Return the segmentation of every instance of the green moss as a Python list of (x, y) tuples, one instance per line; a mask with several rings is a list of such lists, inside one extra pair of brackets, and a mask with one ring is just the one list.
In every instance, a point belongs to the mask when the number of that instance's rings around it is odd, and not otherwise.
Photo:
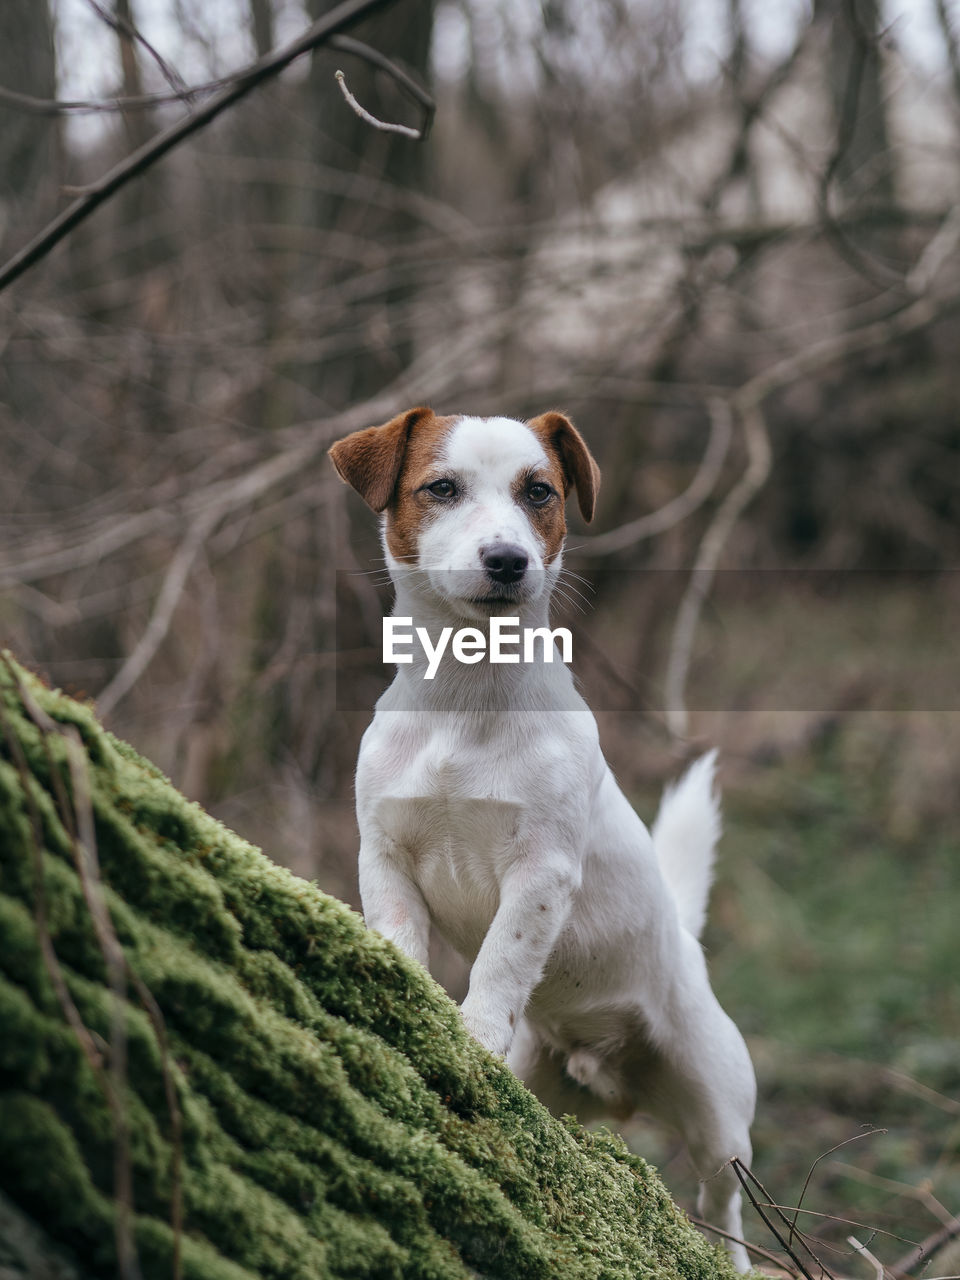
[(40, 732), (23, 700), (24, 686), (49, 717), (78, 729), (86, 751), (99, 859), (110, 915), (130, 966), (161, 1007), (168, 1044), (167, 1059), (132, 984), (123, 1010), (128, 1058), (123, 1098), (134, 1184), (134, 1236), (145, 1277), (172, 1275), (173, 1131), (163, 1071), (173, 1080), (182, 1117), (183, 1274), (207, 1279), (377, 1277), (460, 1280), (470, 1276), (597, 1278), (656, 1276), (729, 1280), (729, 1263), (688, 1225), (650, 1168), (613, 1136), (554, 1121), (508, 1071), (467, 1036), (454, 1005), (424, 971), (366, 928), (357, 914), (276, 866), (175, 791), (156, 769), (99, 727), (92, 710), (46, 688), (18, 668), (0, 667), (0, 1162), (0, 1191), (40, 1225), (54, 1248), (96, 1275), (115, 1270), (113, 1171), (117, 1135), (101, 1078), (88, 1061), (56, 995), (38, 931), (37, 859), (31, 815), (41, 828), (43, 886), (48, 933), (73, 1004), (100, 1046), (111, 1041), (115, 1005), (58, 797), (71, 787), (61, 735)]

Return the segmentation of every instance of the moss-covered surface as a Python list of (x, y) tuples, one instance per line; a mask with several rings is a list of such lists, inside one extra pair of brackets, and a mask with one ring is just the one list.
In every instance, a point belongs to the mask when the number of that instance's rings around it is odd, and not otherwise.
[[(168, 1048), (166, 1055), (132, 981), (124, 1008), (128, 1059), (123, 1092), (133, 1174), (133, 1235), (144, 1278), (173, 1275), (173, 1127), (164, 1084), (164, 1063), (182, 1111), (182, 1275), (203, 1280), (321, 1277), (564, 1277), (731, 1277), (726, 1257), (688, 1226), (653, 1171), (613, 1137), (554, 1121), (508, 1071), (467, 1037), (456, 1008), (428, 975), (364, 925), (354, 912), (280, 868), (182, 797), (153, 766), (101, 728), (91, 709), (45, 687), (18, 668), (0, 663), (0, 1191), (49, 1238), (54, 1254), (101, 1278), (116, 1274), (114, 1171), (117, 1132), (102, 1080), (68, 1022), (40, 942), (46, 932), (77, 1012), (102, 1049), (110, 1040), (114, 1000), (64, 817), (73, 807), (66, 741), (58, 730), (40, 728), (30, 698), (59, 724), (76, 726), (86, 754), (92, 814), (107, 905), (128, 963), (162, 1009)], [(41, 864), (47, 926), (38, 925), (38, 871)]]

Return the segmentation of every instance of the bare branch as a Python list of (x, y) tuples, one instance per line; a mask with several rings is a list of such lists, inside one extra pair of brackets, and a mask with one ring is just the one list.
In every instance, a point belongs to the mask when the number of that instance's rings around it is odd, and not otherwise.
[(392, 415), (398, 405), (439, 397), (459, 376), (466, 356), (499, 335), (510, 325), (510, 318), (497, 311), (464, 331), (439, 355), (429, 350), (379, 393), (337, 415), (300, 424), (286, 433), (289, 444), (236, 476), (212, 481), (137, 513), (122, 512), (92, 526), (74, 530), (70, 547), (62, 547), (55, 537), (52, 549), (36, 552), (19, 561), (14, 557), (0, 567), (0, 589), (35, 581), (96, 562), (153, 533), (163, 533), (186, 523), (190, 525), (212, 509), (221, 517), (250, 504), (297, 475), (321, 455), (339, 433), (346, 433)]
[(135, 110), (142, 110), (192, 99), (212, 93), (231, 82), (231, 77), (225, 77), (176, 92), (161, 92), (128, 97), (118, 97), (102, 99), (65, 100), (40, 98), (0, 86), (0, 101), (29, 114), (48, 116), (68, 114), (125, 113)]
[[(730, 1163), (747, 1197), (765, 1225), (791, 1259), (799, 1272), (807, 1280), (814, 1280), (814, 1277), (805, 1264), (793, 1250), (789, 1242), (785, 1240), (775, 1224), (764, 1211), (770, 1204), (770, 1197), (759, 1181), (738, 1158), (734, 1157)], [(751, 1183), (756, 1183), (766, 1201), (759, 1201)], [(831, 1280), (835, 1280), (821, 1263), (821, 1271)]]
[(729, 402), (716, 395), (708, 403), (711, 428), (706, 449), (697, 472), (686, 490), (657, 510), (600, 535), (585, 538), (578, 546), (578, 554), (602, 555), (621, 550), (644, 539), (655, 536), (680, 523), (701, 506), (715, 489), (728, 451), (732, 433), (732, 417)]
[(926, 245), (920, 257), (906, 278), (906, 285), (911, 292), (917, 295), (924, 293), (934, 282), (940, 271), (954, 252), (960, 242), (960, 204), (953, 207), (943, 220), (939, 228)]
[(791, 52), (777, 65), (759, 88), (749, 98), (739, 92), (740, 79), (735, 56), (733, 65), (721, 63), (721, 69), (737, 97), (737, 104), (740, 116), (737, 132), (725, 166), (716, 176), (703, 200), (705, 211), (710, 214), (716, 213), (725, 192), (736, 178), (747, 170), (750, 138), (754, 125), (763, 118), (771, 102), (790, 79), (805, 51), (813, 27), (809, 22), (801, 28)]
[(672, 636), (666, 679), (666, 712), (668, 726), (677, 737), (685, 737), (689, 728), (685, 694), (693, 644), (703, 604), (712, 584), (720, 556), (732, 530), (743, 511), (766, 481), (771, 467), (771, 452), (765, 419), (759, 403), (738, 407), (749, 462), (740, 479), (729, 492), (716, 513), (701, 541), (690, 579), (679, 609)]
[(842, 1162), (831, 1162), (831, 1172), (840, 1174), (867, 1185), (889, 1191), (903, 1198), (913, 1199), (922, 1205), (944, 1226), (952, 1227), (956, 1218), (930, 1190), (930, 1184), (925, 1179), (918, 1187), (896, 1179), (884, 1177)]
[(803, 1184), (791, 1225), (791, 1238), (796, 1227), (799, 1215), (802, 1209), (803, 1203), (816, 1169), (824, 1159), (845, 1147), (863, 1139), (886, 1134), (888, 1130), (872, 1128), (865, 1132), (859, 1133), (836, 1144), (832, 1147), (818, 1155), (811, 1165)]
[[(187, 85), (173, 67), (162, 60), (161, 56), (134, 28), (138, 40), (158, 62), (165, 77), (171, 85), (171, 91), (101, 99), (62, 100), (41, 98), (0, 86), (0, 100), (15, 108), (32, 114), (52, 116), (62, 114), (124, 113), (193, 100), (214, 93), (249, 72), (251, 68), (195, 85)], [(422, 140), (428, 135), (436, 109), (435, 100), (413, 77), (377, 49), (351, 37), (336, 34), (325, 41), (330, 47), (358, 57), (390, 75), (395, 81), (424, 111), (424, 123), (416, 137)], [(126, 27), (96, 5), (97, 11), (113, 27), (125, 31)]]
[(224, 111), (267, 80), (273, 78), (299, 57), (323, 44), (333, 35), (394, 0), (345, 0), (338, 7), (320, 18), (296, 39), (238, 74), (217, 94), (189, 115), (155, 137), (105, 175), (5, 264), (0, 270), (0, 291), (10, 284), (44, 256), (89, 215), (127, 183), (147, 170), (187, 138), (213, 121)]
[[(436, 110), (436, 103), (432, 96), (411, 76), (402, 68), (378, 50), (367, 44), (350, 36), (337, 35), (330, 38), (329, 44), (333, 48), (358, 57), (388, 74), (406, 94), (422, 108), (424, 115), (423, 123), (417, 136), (419, 140), (425, 140), (430, 131)], [(348, 93), (341, 73), (337, 73), (340, 86), (346, 98)], [(403, 126), (392, 126), (399, 130)]]
[(170, 563), (146, 629), (120, 669), (98, 697), (98, 712), (105, 719), (121, 700), (134, 686), (153, 659), (169, 630), (171, 622), (184, 590), (191, 567), (204, 541), (221, 516), (222, 510), (213, 507), (197, 518), (189, 529)]
[(903, 1277), (909, 1276), (936, 1251), (952, 1240), (960, 1236), (960, 1215), (951, 1224), (946, 1225), (920, 1243), (912, 1247), (910, 1251), (888, 1269), (895, 1275)]
[(748, 459), (747, 467), (718, 509), (701, 540), (689, 582), (678, 611), (671, 642), (666, 681), (666, 713), (669, 729), (679, 737), (686, 737), (689, 721), (685, 695), (693, 644), (702, 607), (712, 584), (721, 553), (738, 518), (768, 478), (771, 461), (770, 443), (761, 404), (773, 392), (836, 361), (894, 341), (925, 326), (960, 306), (960, 291), (938, 299), (925, 296), (880, 321), (820, 341), (780, 361), (747, 382), (730, 399), (731, 408), (741, 422)]
[(418, 141), (424, 138), (424, 129), (417, 129), (401, 124), (382, 121), (363, 108), (347, 87), (344, 74), (341, 70), (336, 70), (335, 77), (345, 100), (358, 117), (376, 129), (385, 132), (395, 133)]
[(139, 44), (153, 61), (177, 98), (183, 100), (188, 98), (190, 92), (186, 83), (175, 69), (143, 35), (129, 17), (119, 11), (112, 13), (98, 0), (87, 0), (88, 5), (103, 22), (123, 38), (133, 43)]
[(156, 507), (140, 513), (115, 517), (105, 522), (101, 530), (93, 531), (89, 542), (39, 553), (19, 562), (0, 567), (0, 589), (41, 579), (88, 564), (92, 564), (124, 547), (155, 532), (161, 532), (173, 524), (176, 517), (174, 512), (164, 507)]
[[(908, 1242), (908, 1238), (894, 1232), (857, 1219), (852, 1219), (827, 1212), (808, 1209), (799, 1209), (806, 1216), (818, 1219), (825, 1223), (833, 1223), (852, 1227), (901, 1242)], [(764, 1206), (775, 1210), (785, 1223), (789, 1220), (784, 1215), (798, 1212), (796, 1206), (780, 1204), (773, 1200), (759, 1182), (755, 1178), (756, 1186), (761, 1187), (767, 1197)], [(806, 1250), (814, 1256), (805, 1241), (805, 1233), (797, 1231), (796, 1237)], [(754, 1176), (748, 1169), (747, 1173), (750, 1177)]]
[(777, 1255), (773, 1252), (721, 1229), (697, 1217), (688, 1214), (689, 1220), (702, 1230), (707, 1231), (721, 1238), (733, 1241), (742, 1245), (750, 1253), (768, 1262), (787, 1275), (797, 1275), (798, 1273), (790, 1270)]

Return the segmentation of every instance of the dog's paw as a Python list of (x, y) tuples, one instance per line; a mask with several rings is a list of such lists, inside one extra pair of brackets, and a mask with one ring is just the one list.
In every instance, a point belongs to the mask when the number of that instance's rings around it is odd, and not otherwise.
[(497, 1056), (505, 1058), (510, 1048), (513, 1038), (513, 1028), (502, 1019), (492, 1015), (483, 1009), (479, 1001), (474, 1000), (468, 995), (461, 1007), (461, 1012), (468, 1031), (485, 1049)]

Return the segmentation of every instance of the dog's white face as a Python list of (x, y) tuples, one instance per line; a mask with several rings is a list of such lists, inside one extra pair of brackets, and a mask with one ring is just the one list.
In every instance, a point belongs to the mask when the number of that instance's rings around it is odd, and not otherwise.
[[(436, 456), (424, 490), (430, 496), (418, 537), (417, 568), (425, 572), (430, 589), (468, 617), (480, 617), (540, 598), (554, 583), (562, 562), (562, 491), (558, 492), (556, 471), (540, 440), (526, 425), (509, 419), (464, 417), (454, 425)], [(395, 559), (390, 569), (403, 573), (403, 565)]]
[(439, 417), (428, 409), (413, 409), (382, 426), (357, 432), (334, 445), (329, 453), (341, 477), (354, 487), (374, 510), (384, 513), (384, 543), (392, 576), (405, 577), (412, 590), (425, 591), (447, 603), (459, 615), (476, 621), (538, 600), (550, 591), (560, 570), (565, 529), (564, 500), (574, 488), (585, 520), (592, 518), (600, 472), (580, 435), (564, 415), (549, 412), (527, 423), (505, 418)]

